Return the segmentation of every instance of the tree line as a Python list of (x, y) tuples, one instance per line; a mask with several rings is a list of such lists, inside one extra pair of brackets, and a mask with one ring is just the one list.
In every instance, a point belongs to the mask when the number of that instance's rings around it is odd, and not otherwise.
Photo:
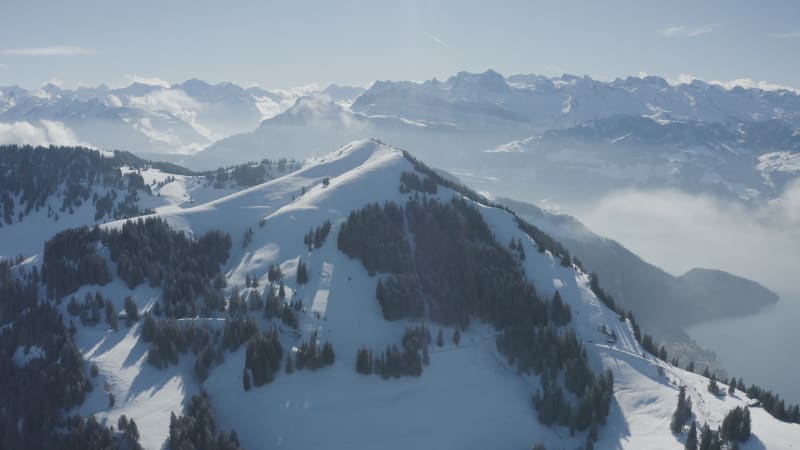
[[(370, 273), (388, 272), (377, 284), (376, 295), (385, 317), (390, 320), (427, 317), (437, 322), (465, 328), (473, 317), (490, 322), (501, 330), (497, 340), (498, 347), (520, 370), (540, 373), (547, 388), (533, 398), (542, 422), (564, 424), (580, 431), (605, 422), (612, 394), (613, 378), (606, 374), (598, 376), (592, 372), (584, 349), (572, 332), (560, 329), (571, 320), (570, 308), (558, 295), (551, 299), (542, 299), (524, 276), (519, 251), (499, 244), (480, 213), (465, 200), (456, 196), (448, 203), (415, 193), (408, 200), (404, 208), (390, 201), (383, 206), (372, 204), (351, 213), (340, 229), (338, 240), (340, 249), (350, 256), (360, 259)], [(421, 373), (421, 353), (391, 346), (377, 356), (365, 347), (357, 352), (357, 371), (392, 376)], [(567, 401), (556, 381), (563, 373), (565, 387), (582, 399), (576, 404)], [(414, 238), (413, 253), (407, 238), (408, 234)]]
[(194, 395), (190, 398), (184, 415), (176, 416), (173, 412), (170, 418), (169, 429), (168, 448), (174, 450), (192, 449), (197, 450), (240, 450), (240, 444), (235, 430), (228, 431), (218, 428), (209, 396), (203, 389), (199, 395)]
[[(1, 145), (0, 150), (0, 223), (11, 224), (36, 211), (47, 208), (48, 218), (58, 219), (60, 215), (70, 214), (85, 203), (92, 202), (95, 207), (95, 221), (107, 216), (117, 218), (131, 217), (144, 213), (138, 207), (138, 191), (152, 196), (150, 188), (136, 171), (123, 175), (120, 167), (144, 168), (151, 164), (127, 152), (115, 151), (110, 157), (92, 149), (80, 147), (40, 147), (9, 145)], [(106, 190), (106, 195), (97, 195), (100, 189)]]
[[(65, 324), (54, 302), (39, 301), (39, 281), (34, 271), (15, 268), (8, 260), (0, 260), (0, 296), (3, 300), (0, 322), (0, 405), (0, 448), (120, 449), (140, 449), (137, 432), (127, 424), (118, 430), (99, 424), (93, 416), (64, 415), (72, 408), (81, 404), (93, 387), (88, 375), (85, 362), (72, 337), (73, 333)], [(37, 347), (41, 350), (38, 357), (32, 357), (21, 363), (12, 357), (17, 351)]]
[(148, 218), (128, 221), (118, 229), (107, 229), (83, 227), (62, 231), (45, 243), (43, 263), (41, 274), (42, 280), (46, 283), (48, 297), (60, 298), (73, 292), (83, 285), (91, 284), (106, 285), (111, 279), (111, 274), (103, 256), (98, 252), (96, 243), (101, 242), (109, 251), (111, 260), (116, 263), (117, 273), (132, 289), (147, 280), (151, 286), (163, 286), (164, 313), (169, 317), (176, 318), (210, 313), (225, 308), (224, 299), (219, 286), (212, 286), (211, 281), (219, 272), (219, 266), (227, 260), (231, 246), (230, 235), (213, 229), (195, 240), (172, 228), (161, 218)]
[(358, 348), (355, 369), (357, 373), (367, 375), (374, 374), (379, 375), (384, 379), (406, 376), (421, 376), (424, 367), (430, 363), (429, 348), (431, 341), (431, 335), (429, 330), (423, 325), (405, 328), (400, 347), (396, 345), (390, 345), (383, 351), (374, 355), (372, 351), (365, 347)]
[(291, 159), (282, 158), (277, 160), (264, 159), (258, 162), (253, 162), (232, 166), (219, 168), (213, 171), (200, 172), (199, 175), (205, 178), (207, 184), (215, 188), (223, 188), (232, 185), (243, 187), (248, 187), (263, 183), (269, 180), (285, 174), (293, 172), (302, 167), (302, 162)]

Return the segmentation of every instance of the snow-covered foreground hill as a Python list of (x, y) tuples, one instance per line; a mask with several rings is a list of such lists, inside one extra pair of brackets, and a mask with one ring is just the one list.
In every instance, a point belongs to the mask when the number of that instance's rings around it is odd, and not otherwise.
[[(320, 342), (332, 342), (336, 355), (335, 364), (313, 371), (277, 372), (273, 382), (244, 392), (242, 376), (246, 348), (225, 354), (224, 363), (213, 367), (202, 385), (192, 373), (193, 356), (182, 355), (177, 366), (158, 369), (147, 363), (147, 344), (140, 339), (141, 323), (107, 332), (105, 324), (78, 328), (75, 338), (86, 359), (98, 365), (100, 375), (94, 384), (107, 383), (117, 402), (110, 409), (103, 389), (96, 388), (79, 410), (115, 425), (122, 414), (135, 419), (145, 448), (160, 448), (168, 437), (170, 413), (180, 414), (189, 397), (203, 388), (209, 393), (220, 427), (235, 429), (242, 447), (300, 449), (325, 447), (340, 448), (528, 448), (540, 441), (550, 448), (579, 448), (586, 442), (585, 431), (571, 436), (568, 428), (541, 426), (531, 400), (540, 383), (536, 376), (519, 374), (496, 348), (494, 327), (475, 321), (463, 332), (458, 346), (451, 339), (454, 329), (444, 327), (445, 345), (431, 347), (430, 364), (420, 376), (385, 380), (355, 372), (356, 351), (362, 346), (379, 349), (399, 342), (406, 326), (419, 324), (413, 320), (385, 321), (375, 295), (377, 282), (384, 275), (370, 276), (360, 261), (348, 257), (337, 249), (336, 238), (340, 226), (351, 212), (373, 202), (395, 201), (403, 205), (410, 195), (399, 192), (401, 173), (415, 170), (411, 161), (400, 151), (376, 141), (359, 141), (318, 159), (289, 175), (189, 208), (163, 208), (155, 213), (174, 227), (196, 236), (218, 228), (231, 234), (233, 246), (223, 271), (228, 287), (244, 287), (249, 276), (258, 279), (260, 292), (267, 286), (269, 265), (280, 265), (286, 285), (286, 301), (302, 302), (299, 331), (255, 313), (261, 329), (277, 325), (283, 348), (294, 349), (316, 332)], [(623, 322), (592, 293), (589, 277), (575, 266), (565, 267), (548, 251), (540, 253), (534, 240), (521, 230), (511, 212), (469, 201), (478, 210), (499, 243), (520, 240), (528, 257), (522, 261), (524, 272), (539, 294), (550, 299), (557, 290), (572, 309), (571, 322), (596, 372), (610, 368), (614, 377), (614, 393), (607, 425), (600, 428), (596, 448), (682, 448), (685, 434), (673, 435), (668, 426), (677, 402), (678, 385), (685, 385), (694, 405), (695, 419), (716, 428), (730, 408), (750, 402), (742, 392), (716, 397), (706, 391), (707, 378), (684, 371), (642, 352), (629, 321)], [(753, 436), (742, 448), (789, 448), (800, 441), (800, 426), (779, 422), (759, 408), (753, 407)], [(141, 310), (148, 310), (161, 298), (161, 289), (140, 285), (131, 291), (117, 276), (106, 286), (84, 286), (74, 295), (78, 298), (98, 290), (122, 309), (122, 298), (130, 295)], [(321, 247), (309, 252), (303, 238), (308, 231), (327, 220), (334, 225), (330, 236)], [(227, 315), (210, 318), (181, 319), (221, 329)], [(308, 264), (309, 282), (300, 286), (295, 282), (299, 259)], [(459, 194), (441, 185), (434, 196), (446, 203)], [(122, 221), (103, 225), (108, 228), (121, 227)], [(253, 236), (242, 246), (247, 229)], [(426, 323), (435, 334), (440, 325)], [(610, 330), (618, 337), (609, 341)]]

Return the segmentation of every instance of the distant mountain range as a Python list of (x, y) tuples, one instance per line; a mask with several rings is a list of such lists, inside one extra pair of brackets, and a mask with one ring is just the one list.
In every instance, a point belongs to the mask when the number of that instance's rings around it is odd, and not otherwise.
[[(332, 85), (323, 90), (282, 91), (192, 80), (169, 86), (135, 83), (123, 88), (98, 87), (63, 90), (51, 84), (33, 92), (16, 87), (0, 88), (0, 143), (21, 142), (44, 145), (54, 143), (126, 149), (151, 159), (169, 160), (198, 171), (267, 158), (305, 159), (356, 139), (375, 137), (415, 151), (439, 167), (474, 176), (473, 185), (499, 195), (536, 200), (547, 198), (558, 203), (596, 200), (611, 190), (630, 187), (677, 188), (692, 193), (708, 193), (751, 203), (762, 203), (777, 197), (788, 182), (800, 175), (800, 96), (796, 91), (736, 87), (732, 89), (698, 80), (676, 85), (654, 76), (625, 78), (607, 82), (579, 76), (502, 75), (492, 70), (481, 73), (460, 72), (444, 81), (376, 81), (368, 89)], [(525, 196), (523, 192), (536, 192), (536, 197)]]
[[(121, 88), (113, 88), (103, 85), (91, 88), (81, 87), (74, 90), (62, 89), (50, 83), (37, 90), (27, 90), (16, 86), (0, 87), (0, 143), (73, 145), (78, 143), (106, 149), (129, 149), (141, 153), (193, 153), (228, 135), (251, 130), (258, 126), (261, 120), (282, 112), (307, 91), (276, 90), (271, 91), (256, 87), (245, 88), (232, 83), (211, 84), (196, 78), (169, 86), (137, 82)], [(351, 101), (363, 88), (333, 85), (319, 92), (339, 101)]]
[(432, 80), (421, 83), (403, 82), (376, 82), (353, 103), (353, 110), (369, 114), (398, 115), (411, 120), (449, 122), (463, 129), (492, 126), (504, 128), (526, 127), (539, 132), (554, 128), (566, 128), (587, 121), (617, 115), (647, 116), (662, 120), (692, 120), (709, 122), (754, 121), (781, 119), (797, 122), (800, 117), (800, 96), (789, 90), (771, 91), (738, 87), (731, 90), (698, 80), (685, 84), (672, 85), (660, 77), (630, 77), (607, 82), (572, 75), (550, 78), (539, 75), (515, 75), (507, 77), (491, 70), (478, 74), (461, 72), (444, 81)]
[(479, 74), (461, 72), (445, 81), (407, 82), (377, 81), (348, 106), (323, 97), (301, 99), (282, 113), (263, 121), (256, 130), (231, 136), (182, 161), (189, 167), (202, 168), (264, 156), (273, 157), (288, 155), (299, 158), (313, 156), (329, 145), (342, 145), (355, 138), (378, 137), (405, 148), (413, 148), (440, 167), (473, 175), (478, 180), (492, 180), (483, 186), (489, 192), (520, 198), (525, 191), (560, 202), (594, 201), (612, 189), (630, 187), (677, 188), (694, 193), (710, 193), (747, 202), (765, 202), (779, 195), (786, 183), (800, 174), (800, 95), (790, 90), (772, 91), (738, 87), (730, 89), (696, 80), (687, 84), (671, 85), (659, 77), (630, 78), (606, 82), (566, 75), (554, 78), (532, 75), (502, 76), (492, 70)]

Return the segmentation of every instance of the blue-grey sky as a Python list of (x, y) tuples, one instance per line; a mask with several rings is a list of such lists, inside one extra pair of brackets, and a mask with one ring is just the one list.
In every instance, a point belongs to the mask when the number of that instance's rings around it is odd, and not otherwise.
[(0, 10), (0, 85), (18, 84), (32, 89), (54, 78), (67, 87), (105, 83), (124, 85), (136, 76), (157, 77), (174, 83), (195, 77), (212, 82), (226, 81), (270, 87), (285, 87), (316, 83), (366, 84), (377, 79), (442, 79), (460, 70), (479, 71), (492, 68), (502, 73), (584, 74), (603, 79), (646, 73), (676, 79), (682, 74), (709, 80), (751, 79), (800, 88), (800, 2), (792, 1), (514, 1), (304, 1), (280, 2), (258, 1), (74, 1), (4, 0)]

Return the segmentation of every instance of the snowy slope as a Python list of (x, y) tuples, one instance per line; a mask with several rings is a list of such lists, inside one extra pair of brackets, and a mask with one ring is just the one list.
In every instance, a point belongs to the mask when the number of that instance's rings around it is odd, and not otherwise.
[[(264, 290), (268, 265), (281, 264), (289, 299), (301, 300), (308, 313), (300, 315), (300, 336), (280, 325), (283, 348), (293, 348), (317, 330), (321, 341), (331, 341), (337, 354), (335, 365), (313, 372), (277, 373), (274, 382), (244, 393), (241, 376), (245, 351), (226, 353), (225, 364), (213, 368), (203, 386), (210, 394), (220, 427), (234, 428), (245, 448), (316, 448), (324, 445), (339, 448), (529, 448), (538, 441), (550, 448), (577, 448), (586, 440), (583, 432), (571, 437), (566, 429), (539, 425), (530, 397), (538, 385), (537, 377), (519, 376), (496, 350), (493, 328), (476, 322), (462, 335), (460, 347), (449, 342), (431, 353), (431, 363), (420, 377), (386, 380), (354, 372), (355, 351), (363, 344), (375, 348), (398, 342), (408, 321), (385, 322), (374, 293), (378, 277), (370, 277), (360, 262), (342, 255), (335, 246), (338, 226), (350, 212), (370, 202), (403, 201), (408, 197), (398, 191), (400, 174), (414, 168), (401, 152), (376, 141), (359, 141), (318, 159), (293, 174), (193, 207), (162, 209), (157, 213), (175, 227), (197, 235), (218, 227), (232, 234), (234, 246), (223, 270), (230, 286), (244, 286), (245, 275), (257, 275)], [(731, 406), (746, 401), (740, 398), (713, 399), (705, 390), (705, 380), (643, 355), (628, 322), (619, 322), (617, 315), (602, 305), (589, 288), (589, 277), (574, 267), (565, 268), (549, 253), (538, 253), (534, 242), (518, 228), (512, 215), (504, 210), (476, 204), (500, 243), (520, 238), (526, 247), (525, 272), (541, 294), (552, 295), (557, 289), (572, 308), (574, 326), (596, 369), (611, 368), (616, 378), (609, 425), (601, 428), (597, 448), (682, 448), (681, 442), (669, 432), (668, 422), (677, 402), (676, 380), (689, 386), (698, 420), (716, 426)], [(76, 340), (87, 359), (96, 363), (118, 402), (110, 411), (99, 388), (80, 410), (114, 422), (121, 413), (136, 420), (146, 448), (159, 448), (166, 438), (170, 412), (179, 413), (188, 396), (201, 388), (191, 373), (192, 356), (181, 356), (179, 366), (160, 371), (145, 363), (147, 346), (138, 340), (138, 326), (109, 333), (100, 325), (89, 329), (79, 326)], [(754, 438), (743, 448), (786, 448), (787, 443), (800, 442), (800, 426), (780, 423), (754, 408)], [(121, 297), (129, 295), (145, 310), (158, 299), (159, 291), (143, 285), (130, 292), (119, 279), (98, 290), (121, 304)], [(309, 254), (302, 235), (328, 218), (334, 227), (325, 244)], [(294, 282), (298, 257), (308, 264), (311, 282), (298, 288)], [(617, 344), (607, 344), (602, 324), (617, 332)], [(252, 241), (243, 249), (241, 240), (247, 227), (254, 229)], [(446, 201), (457, 193), (442, 187), (435, 196)], [(221, 319), (190, 319), (219, 327)], [(665, 365), (669, 377), (658, 376), (657, 365)], [(76, 297), (97, 289), (93, 286), (81, 288)], [(258, 313), (262, 328), (268, 326)], [(104, 225), (118, 227), (122, 221)]]
[[(15, 220), (11, 225), (5, 224), (0, 228), (0, 257), (13, 258), (20, 254), (29, 256), (41, 251), (42, 243), (59, 231), (86, 225), (91, 226), (108, 221), (108, 215), (95, 221), (95, 207), (90, 200), (73, 209), (73, 213), (59, 212), (57, 221), (54, 216), (49, 217), (47, 208), (32, 211), (20, 220)], [(135, 170), (143, 176), (145, 184), (151, 187), (152, 195), (138, 189), (139, 199), (136, 203), (141, 211), (150, 210), (159, 211), (192, 206), (199, 203), (204, 203), (231, 193), (237, 189), (229, 187), (220, 189), (207, 185), (204, 177), (168, 173), (154, 168), (143, 170)], [(91, 195), (105, 196), (109, 191), (116, 191), (119, 199), (127, 195), (125, 190), (96, 186)], [(54, 211), (58, 211), (62, 200), (54, 196), (48, 201)], [(127, 167), (122, 167), (123, 174), (135, 171)]]

